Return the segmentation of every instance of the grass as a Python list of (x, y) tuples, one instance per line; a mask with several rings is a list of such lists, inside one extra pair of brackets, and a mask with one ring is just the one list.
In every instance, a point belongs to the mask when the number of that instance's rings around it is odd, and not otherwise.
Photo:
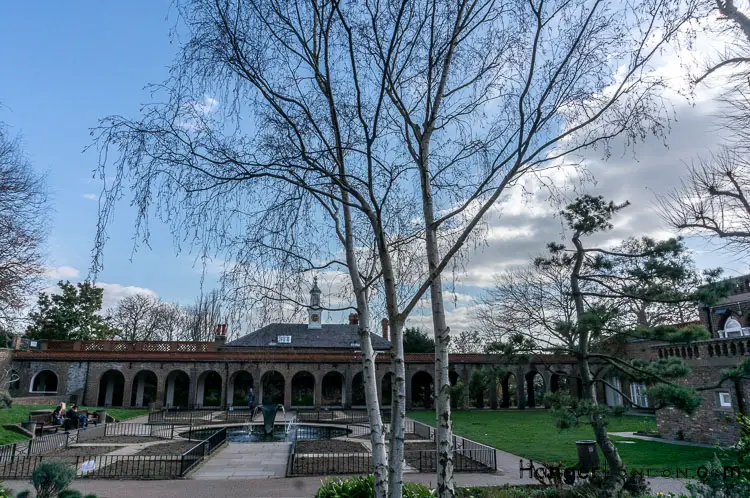
[[(10, 409), (0, 409), (0, 445), (25, 440), (29, 437), (17, 432), (4, 428), (3, 425), (14, 424), (28, 419), (29, 412), (36, 410), (53, 410), (57, 405), (32, 405), (14, 404)], [(103, 408), (113, 417), (117, 420), (125, 420), (142, 415), (147, 414), (149, 410), (141, 409)], [(83, 406), (80, 409), (87, 409), (94, 412), (97, 408), (93, 407), (91, 408)]]
[[(501, 411), (453, 411), (454, 433), (536, 462), (561, 462), (568, 467), (577, 463), (576, 441), (593, 439), (594, 435), (590, 426), (582, 424), (578, 427), (561, 431), (556, 428), (550, 412), (545, 410)], [(637, 470), (644, 469), (683, 468), (695, 469), (713, 458), (715, 449), (647, 441), (613, 436), (614, 441), (623, 460), (629, 468)], [(631, 416), (625, 415), (621, 417), (611, 417), (608, 426), (609, 432), (634, 432), (640, 430), (655, 430), (655, 421), (653, 417)], [(408, 417), (435, 426), (435, 415), (433, 411), (410, 411)], [(603, 457), (600, 452), (600, 459), (603, 463)]]

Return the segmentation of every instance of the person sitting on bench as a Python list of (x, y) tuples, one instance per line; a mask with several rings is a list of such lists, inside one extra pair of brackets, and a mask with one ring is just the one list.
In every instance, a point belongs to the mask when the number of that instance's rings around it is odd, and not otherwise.
[(53, 425), (62, 425), (64, 421), (65, 411), (65, 403), (60, 403), (55, 409), (52, 414), (53, 420)]
[(79, 427), (83, 430), (85, 430), (88, 423), (88, 419), (86, 415), (81, 414), (79, 415), (77, 410), (78, 406), (76, 405), (72, 405), (70, 410), (66, 414), (71, 424), (75, 427)]

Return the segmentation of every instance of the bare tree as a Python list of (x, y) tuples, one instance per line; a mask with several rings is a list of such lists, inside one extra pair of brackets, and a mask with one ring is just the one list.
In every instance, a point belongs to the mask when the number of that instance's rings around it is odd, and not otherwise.
[(750, 252), (750, 164), (744, 151), (725, 147), (708, 160), (703, 160), (689, 168), (687, 178), (683, 179), (680, 187), (659, 199), (660, 209), (663, 217), (673, 228), (709, 237), (716, 237), (729, 248), (746, 257)]
[[(450, 337), (443, 309), (441, 275), (478, 232), (485, 214), (521, 175), (554, 167), (586, 148), (605, 145), (620, 133), (635, 141), (649, 133), (664, 134), (668, 120), (658, 92), (665, 82), (651, 69), (651, 59), (692, 14), (693, 2), (644, 1), (635, 5), (607, 1), (479, 3), (406, 2), (346, 4), (314, 1), (289, 3), (197, 0), (185, 3), (181, 11), (190, 33), (168, 81), (154, 92), (165, 92), (165, 103), (147, 106), (141, 119), (107, 118), (98, 132), (104, 172), (111, 146), (120, 152), (100, 218), (98, 250), (106, 239), (106, 227), (125, 178), (135, 184), (134, 201), (140, 211), (137, 235), (147, 235), (147, 212), (155, 206), (190, 243), (229, 254), (234, 265), (228, 273), (239, 291), (259, 294), (258, 300), (303, 304), (292, 290), (310, 273), (335, 271), (348, 274), (360, 320), (377, 496), (401, 496), (405, 405), (405, 375), (402, 334), (405, 319), (430, 289), (436, 340), (439, 441), (439, 491), (444, 497), (454, 494), (447, 355)], [(375, 293), (383, 302), (392, 328), (394, 384), (390, 446), (387, 466), (374, 379), (374, 355), (369, 340), (369, 301)]]
[(688, 173), (678, 188), (658, 199), (663, 218), (675, 229), (717, 239), (727, 247), (746, 257), (750, 246), (750, 200), (747, 193), (750, 188), (750, 164), (747, 159), (750, 148), (750, 17), (731, 0), (713, 0), (708, 4), (713, 4), (718, 20), (708, 26), (709, 32), (723, 36), (727, 41), (724, 52), (717, 58), (707, 60), (700, 73), (692, 81), (693, 85), (712, 84), (720, 86), (723, 90), (719, 98), (720, 110), (718, 117), (722, 132), (719, 136), (723, 143), (707, 158), (702, 158), (688, 168)]
[(6, 126), (0, 121), (0, 332), (6, 336), (18, 327), (19, 322), (22, 318), (21, 313), (30, 297), (37, 291), (40, 278), (44, 270), (42, 248), (46, 233), (47, 212), (48, 208), (45, 179), (33, 171), (30, 163), (21, 150), (19, 139), (11, 137)]
[[(651, 133), (660, 135), (666, 132), (664, 107), (659, 92), (667, 83), (652, 70), (651, 61), (697, 11), (697, 2), (644, 1), (631, 3), (601, 1), (445, 2), (430, 0), (400, 3), (382, 18), (372, 15), (372, 52), (380, 57), (395, 130), (401, 133), (401, 153), (413, 162), (420, 187), (427, 279), (431, 298), (436, 347), (436, 421), (438, 428), (438, 495), (454, 495), (452, 434), (450, 410), (448, 353), (450, 348), (450, 332), (444, 311), (441, 272), (457, 256), (471, 236), (476, 237), (485, 214), (521, 176), (576, 161), (578, 153), (599, 146), (607, 153), (610, 139), (623, 134), (633, 142)], [(401, 32), (393, 44), (381, 42), (396, 18)], [(620, 74), (611, 66), (616, 59)]]
[(122, 299), (113, 310), (106, 312), (110, 317), (110, 324), (118, 330), (117, 337), (122, 340), (141, 341), (160, 339), (157, 327), (159, 319), (158, 311), (162, 303), (156, 298), (147, 294), (135, 294)]

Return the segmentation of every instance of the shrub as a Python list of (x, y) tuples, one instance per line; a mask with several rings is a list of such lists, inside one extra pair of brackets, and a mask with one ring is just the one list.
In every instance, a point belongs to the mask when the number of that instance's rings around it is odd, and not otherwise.
[[(323, 481), (323, 484), (316, 493), (315, 498), (371, 498), (374, 494), (374, 475), (349, 478), (345, 480), (337, 479)], [(413, 483), (404, 483), (402, 490), (402, 494), (403, 498), (428, 498), (433, 496), (428, 488), (421, 484)]]
[(51, 498), (57, 495), (67, 487), (74, 479), (76, 475), (76, 469), (72, 466), (66, 463), (58, 461), (47, 461), (41, 463), (32, 474), (32, 481), (37, 494), (37, 498)]
[(11, 408), (13, 401), (12, 397), (10, 396), (8, 392), (4, 391), (0, 391), (0, 409), (4, 409)]
[(463, 408), (464, 392), (464, 384), (460, 381), (454, 386), (449, 386), (448, 390), (450, 398), (451, 408), (454, 410), (459, 410)]

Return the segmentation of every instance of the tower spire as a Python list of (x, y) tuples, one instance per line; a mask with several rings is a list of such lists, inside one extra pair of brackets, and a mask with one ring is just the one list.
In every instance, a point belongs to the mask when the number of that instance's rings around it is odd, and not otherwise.
[(318, 285), (317, 275), (314, 279), (313, 286), (310, 291), (310, 299), (308, 313), (309, 320), (308, 325), (308, 329), (321, 329), (322, 327), (320, 300), (321, 291)]

